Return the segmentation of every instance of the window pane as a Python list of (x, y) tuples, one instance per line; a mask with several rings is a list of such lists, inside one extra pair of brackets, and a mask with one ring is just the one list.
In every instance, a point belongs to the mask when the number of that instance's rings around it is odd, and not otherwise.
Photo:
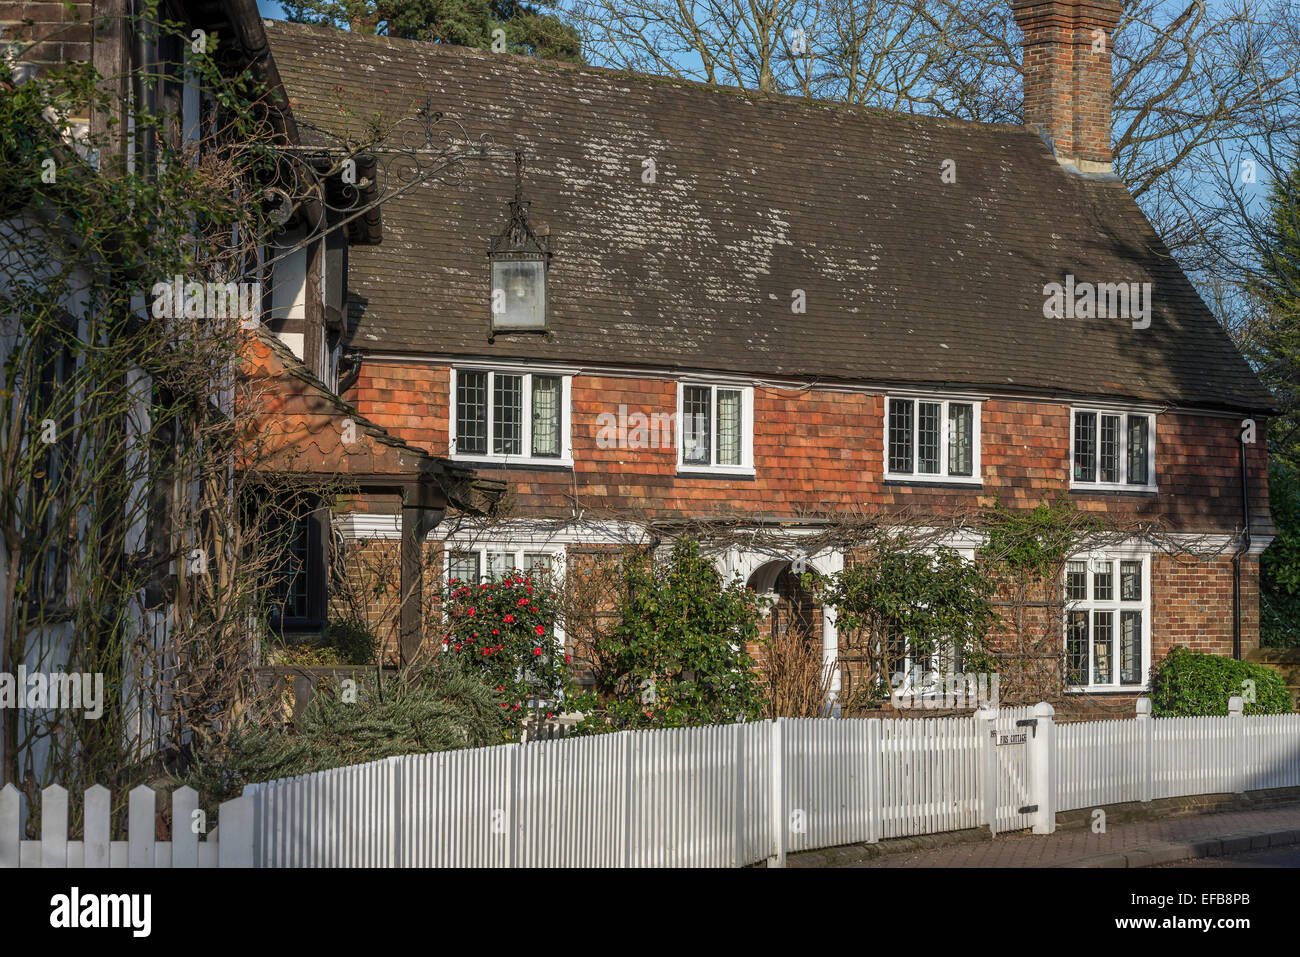
[(1096, 480), (1095, 460), (1096, 456), (1096, 412), (1076, 412), (1074, 435), (1075, 448), (1074, 461), (1074, 477), (1076, 481), (1092, 482)]
[(1110, 601), (1114, 599), (1113, 562), (1106, 561), (1095, 565), (1093, 573), (1094, 579), (1094, 600), (1101, 601)]
[(1143, 679), (1141, 671), (1142, 659), (1142, 612), (1126, 610), (1121, 612), (1121, 644), (1120, 679), (1122, 684), (1129, 685), (1141, 684)]
[(486, 572), (489, 577), (498, 578), (505, 574), (507, 570), (514, 567), (515, 563), (513, 553), (502, 551), (489, 551), (486, 553), (487, 565)]
[(522, 376), (497, 373), (493, 375), (493, 453), (503, 455), (522, 455), (522, 415), (523, 411)]
[(480, 577), (479, 564), (479, 555), (475, 552), (468, 553), (452, 553), (449, 562), (449, 578), (459, 583), (477, 583)]
[(534, 375), (532, 381), (532, 452), (533, 456), (558, 457), (561, 453), (561, 377)]
[(1101, 415), (1100, 420), (1100, 481), (1115, 483), (1120, 482), (1120, 435), (1121, 417), (1113, 415)]
[(496, 328), (506, 328), (545, 329), (544, 299), (545, 293), (545, 265), (539, 261), (505, 261), (497, 260), (492, 263), (493, 323)]
[(1113, 633), (1113, 613), (1098, 611), (1094, 613), (1093, 658), (1093, 684), (1111, 684), (1113, 679), (1112, 645)]
[(457, 407), (456, 411), (457, 451), (466, 454), (487, 454), (487, 372), (457, 371)]
[(1087, 567), (1085, 561), (1072, 561), (1067, 564), (1066, 577), (1066, 600), (1071, 601), (1087, 600)]
[(1087, 685), (1088, 655), (1088, 626), (1089, 620), (1087, 611), (1070, 611), (1067, 616), (1066, 646), (1067, 650), (1067, 680), (1070, 685)]
[(550, 570), (551, 562), (551, 557), (550, 553), (542, 552), (527, 552), (524, 556), (524, 571), (534, 571), (545, 572)]
[(1142, 601), (1142, 561), (1122, 561), (1121, 569), (1120, 597), (1122, 601)]
[(711, 416), (711, 388), (706, 386), (684, 386), (683, 391), (682, 428), (683, 463), (712, 465), (709, 427)]
[(973, 406), (969, 404), (949, 404), (949, 458), (948, 473), (953, 476), (971, 476), (973, 472)]
[(940, 427), (942, 404), (921, 401), (918, 405), (917, 438), (917, 472), (927, 474), (938, 474), (940, 470), (941, 438)]
[(740, 391), (719, 389), (717, 395), (717, 424), (718, 464), (727, 465), (740, 465), (742, 461), (742, 399)]
[(1127, 453), (1128, 457), (1127, 480), (1129, 484), (1144, 485), (1149, 484), (1148, 471), (1148, 440), (1149, 418), (1144, 415), (1129, 415), (1127, 419)]
[(913, 402), (909, 400), (890, 400), (889, 405), (889, 426), (888, 447), (889, 471), (897, 473), (912, 473), (912, 432)]

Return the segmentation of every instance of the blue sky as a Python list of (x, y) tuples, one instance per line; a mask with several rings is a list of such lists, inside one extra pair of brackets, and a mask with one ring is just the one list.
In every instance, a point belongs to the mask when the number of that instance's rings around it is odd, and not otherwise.
[(284, 13), (280, 4), (271, 0), (258, 0), (258, 7), (263, 17), (278, 19), (284, 19)]

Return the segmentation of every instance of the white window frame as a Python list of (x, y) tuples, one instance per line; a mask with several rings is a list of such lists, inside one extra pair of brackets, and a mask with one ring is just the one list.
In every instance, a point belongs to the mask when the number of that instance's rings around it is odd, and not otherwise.
[[(1087, 565), (1087, 598), (1079, 600), (1066, 599), (1062, 620), (1062, 638), (1067, 680), (1069, 664), (1069, 619), (1071, 611), (1086, 611), (1088, 616), (1088, 657), (1086, 666), (1087, 684), (1067, 684), (1068, 693), (1139, 693), (1149, 690), (1153, 638), (1151, 580), (1151, 554), (1143, 552), (1120, 549), (1071, 555), (1068, 561), (1084, 561)], [(1142, 654), (1141, 667), (1142, 681), (1138, 684), (1121, 684), (1120, 644), (1122, 639), (1121, 611), (1137, 611), (1141, 612), (1142, 632), (1141, 638)], [(1112, 644), (1112, 684), (1098, 684), (1094, 682), (1094, 615), (1096, 611), (1113, 613)], [(1121, 600), (1121, 562), (1138, 561), (1142, 564), (1141, 577), (1142, 599), (1138, 602)], [(1110, 562), (1113, 576), (1112, 600), (1097, 600), (1094, 596), (1095, 587), (1094, 562)], [(1064, 597), (1068, 573), (1068, 562), (1063, 569), (1061, 583)]]
[(516, 563), (513, 567), (523, 570), (525, 554), (545, 554), (549, 556), (553, 572), (559, 577), (563, 572), (566, 549), (563, 545), (537, 545), (512, 543), (480, 542), (461, 545), (452, 540), (443, 542), (445, 559), (444, 577), (449, 583), (451, 576), (451, 554), (474, 554), (478, 556), (480, 575), (480, 581), (487, 577), (488, 568), (487, 553), (506, 553)]
[[(677, 450), (677, 471), (684, 474), (723, 475), (729, 474), (753, 476), (755, 471), (753, 459), (754, 411), (753, 387), (713, 380), (680, 380), (677, 384), (677, 393), (675, 427), (675, 442)], [(717, 389), (741, 392), (742, 421), (741, 438), (741, 463), (737, 465), (688, 463), (684, 461), (684, 391), (686, 387), (708, 387), (712, 390), (710, 401), (710, 434), (711, 440), (710, 457), (715, 461), (718, 451), (716, 420), (717, 416)]]
[[(882, 473), (886, 480), (911, 483), (973, 485), (982, 486), (981, 446), (981, 428), (982, 402), (976, 399), (951, 396), (898, 394), (886, 396), (882, 429)], [(916, 407), (918, 402), (937, 403), (942, 406), (941, 443), (940, 453), (942, 469), (939, 473), (922, 473), (916, 470), (919, 435)], [(972, 405), (972, 474), (968, 476), (953, 476), (948, 474), (949, 458), (949, 404)], [(895, 401), (912, 403), (913, 407), (911, 449), (912, 472), (894, 472), (889, 469), (890, 419), (892, 406)]]
[[(951, 641), (945, 648), (937, 648), (930, 653), (928, 662), (921, 673), (923, 681), (919, 686), (914, 682), (918, 662), (913, 649), (909, 648), (905, 649), (903, 658), (904, 670), (904, 681), (899, 687), (893, 688), (892, 675), (886, 677), (890, 685), (891, 697), (897, 695), (912, 696), (922, 698), (933, 698), (944, 694), (946, 673), (939, 670), (938, 662), (946, 655), (951, 660), (956, 657), (955, 648)], [(974, 563), (976, 556), (976, 549), (971, 547), (960, 547), (948, 546), (958, 553), (965, 562)], [(937, 548), (930, 546), (922, 550), (933, 555)], [(933, 675), (937, 675), (938, 679), (937, 685), (928, 680)]]
[[(573, 467), (571, 436), (571, 401), (572, 375), (542, 370), (535, 371), (498, 367), (462, 365), (451, 367), (448, 414), (449, 457), (455, 461), (569, 468)], [(519, 455), (487, 454), (466, 454), (457, 451), (457, 395), (459, 374), (463, 372), (488, 373), (487, 397), (487, 446), (489, 450), (493, 447), (494, 376), (498, 374), (520, 376), (523, 380), (522, 439), (521, 446), (527, 453)], [(556, 457), (532, 456), (532, 381), (534, 375), (558, 377), (561, 381), (560, 440), (560, 455)]]
[[(1156, 413), (1137, 409), (1111, 407), (1071, 406), (1069, 428), (1069, 450), (1068, 471), (1071, 489), (1122, 490), (1144, 492), (1153, 492), (1157, 490), (1155, 457), (1157, 418)], [(1120, 455), (1120, 482), (1087, 481), (1075, 480), (1076, 421), (1079, 413), (1091, 413), (1097, 416), (1097, 431), (1094, 456), (1094, 474), (1100, 476), (1101, 435), (1100, 416), (1105, 415), (1121, 417), (1122, 448)], [(1127, 419), (1129, 415), (1146, 417), (1148, 421), (1147, 448), (1147, 484), (1128, 484), (1127, 479), (1128, 454), (1127, 437)]]

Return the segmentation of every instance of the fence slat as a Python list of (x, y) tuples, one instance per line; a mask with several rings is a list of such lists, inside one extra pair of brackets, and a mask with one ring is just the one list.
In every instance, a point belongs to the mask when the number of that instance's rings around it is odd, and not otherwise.
[(151, 868), (155, 866), (155, 843), (156, 795), (152, 789), (144, 785), (140, 785), (130, 791), (128, 798), (128, 866), (133, 869), (140, 868)]
[(21, 840), (20, 803), (20, 794), (11, 782), (0, 789), (0, 868), (18, 868), (20, 864)]
[(108, 868), (111, 863), (110, 833), (111, 793), (106, 787), (96, 784), (86, 790), (84, 801), (84, 867), (89, 868)]
[(172, 803), (171, 866), (175, 868), (196, 868), (198, 864), (199, 831), (195, 814), (198, 809), (198, 793), (193, 788), (183, 786), (172, 793)]
[(68, 864), (67, 846), (68, 840), (68, 792), (60, 785), (52, 785), (42, 790), (41, 817), (42, 868), (66, 868)]

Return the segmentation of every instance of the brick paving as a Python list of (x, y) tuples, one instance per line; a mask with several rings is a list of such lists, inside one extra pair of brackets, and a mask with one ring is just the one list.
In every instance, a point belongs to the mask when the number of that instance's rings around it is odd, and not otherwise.
[(859, 861), (843, 860), (845, 849), (840, 849), (839, 860), (822, 862), (827, 865), (850, 867), (1059, 867), (1075, 865), (1088, 859), (1122, 854), (1158, 845), (1196, 842), (1211, 839), (1292, 831), (1300, 838), (1300, 804), (1284, 807), (1187, 816), (1169, 819), (1141, 820), (1114, 824), (1103, 834), (1093, 834), (1089, 828), (1058, 829), (1052, 836), (1039, 836), (1019, 833), (918, 851), (902, 851)]

